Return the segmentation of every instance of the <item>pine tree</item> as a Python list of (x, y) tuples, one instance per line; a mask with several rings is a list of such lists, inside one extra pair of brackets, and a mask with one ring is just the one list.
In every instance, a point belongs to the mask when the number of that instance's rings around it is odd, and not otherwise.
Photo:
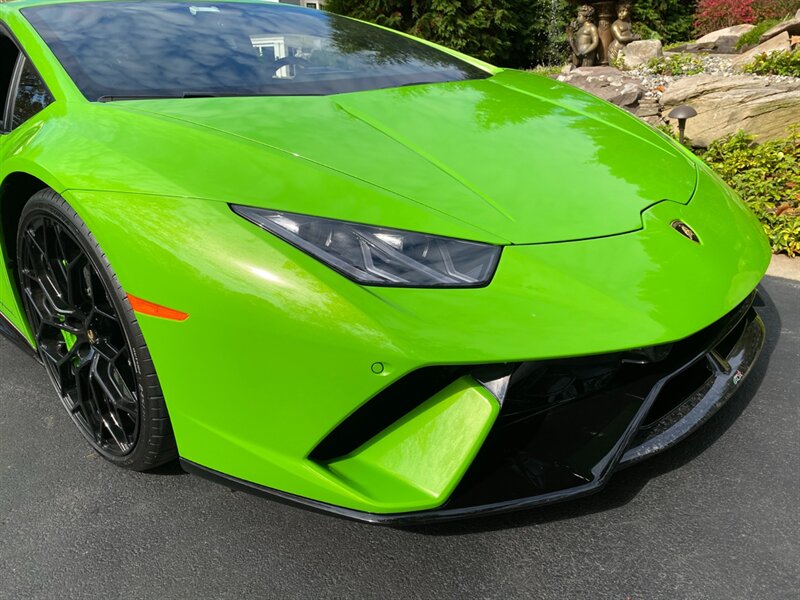
[(693, 40), (695, 36), (694, 23), (697, 0), (636, 0), (633, 10), (633, 23), (640, 23), (650, 30), (657, 32), (660, 38), (667, 43)]
[(506, 64), (514, 61), (512, 54), (512, 38), (520, 26), (518, 16), (511, 8), (517, 0), (331, 0), (325, 5), (330, 11), (394, 28), (415, 35), (491, 62)]

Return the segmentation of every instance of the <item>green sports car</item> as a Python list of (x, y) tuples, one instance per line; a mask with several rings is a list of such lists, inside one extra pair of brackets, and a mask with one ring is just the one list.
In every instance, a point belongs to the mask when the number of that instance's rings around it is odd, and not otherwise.
[(4, 101), (0, 142), (0, 330), (41, 361), (71, 419), (96, 452), (121, 467), (144, 471), (179, 457), (184, 468), (249, 490), (364, 521), (400, 524), (522, 509), (598, 491), (621, 468), (669, 447), (699, 427), (734, 392), (757, 358), (764, 338), (756, 289), (771, 257), (761, 226), (732, 191), (690, 152), (627, 113), (572, 87), (525, 72), (501, 69), (424, 41), (328, 13), (261, 1), (94, 1), (22, 0), (0, 5), (0, 81)]

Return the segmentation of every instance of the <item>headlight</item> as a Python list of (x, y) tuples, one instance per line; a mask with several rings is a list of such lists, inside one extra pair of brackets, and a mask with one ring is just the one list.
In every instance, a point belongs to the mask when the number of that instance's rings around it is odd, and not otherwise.
[(230, 205), (234, 212), (263, 229), (272, 233), (321, 261), (330, 267), (357, 282), (370, 285), (409, 287), (477, 287), (487, 284), (493, 276), (501, 251), (501, 247), (479, 243), (290, 213), (236, 205)]

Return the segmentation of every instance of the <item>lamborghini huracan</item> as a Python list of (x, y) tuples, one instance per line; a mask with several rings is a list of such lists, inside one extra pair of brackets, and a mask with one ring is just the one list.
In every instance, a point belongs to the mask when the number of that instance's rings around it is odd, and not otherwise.
[(261, 1), (16, 0), (0, 5), (0, 82), (3, 104), (0, 144), (0, 330), (42, 363), (69, 417), (94, 450), (119, 467), (146, 471), (178, 458), (186, 470), (279, 499), (371, 523), (404, 524), (515, 510), (588, 494), (604, 487), (615, 471), (674, 445), (699, 427), (741, 386), (765, 339), (756, 290), (771, 255), (761, 226), (735, 194), (692, 153), (635, 117), (576, 88), (526, 72), (502, 69), (413, 37), (325, 12)]

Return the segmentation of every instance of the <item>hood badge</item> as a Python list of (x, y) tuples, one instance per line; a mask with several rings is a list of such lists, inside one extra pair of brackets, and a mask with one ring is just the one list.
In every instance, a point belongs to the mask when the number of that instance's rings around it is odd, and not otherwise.
[(694, 230), (681, 220), (676, 220), (671, 223), (672, 228), (685, 237), (690, 240), (694, 242), (699, 244), (700, 240)]

